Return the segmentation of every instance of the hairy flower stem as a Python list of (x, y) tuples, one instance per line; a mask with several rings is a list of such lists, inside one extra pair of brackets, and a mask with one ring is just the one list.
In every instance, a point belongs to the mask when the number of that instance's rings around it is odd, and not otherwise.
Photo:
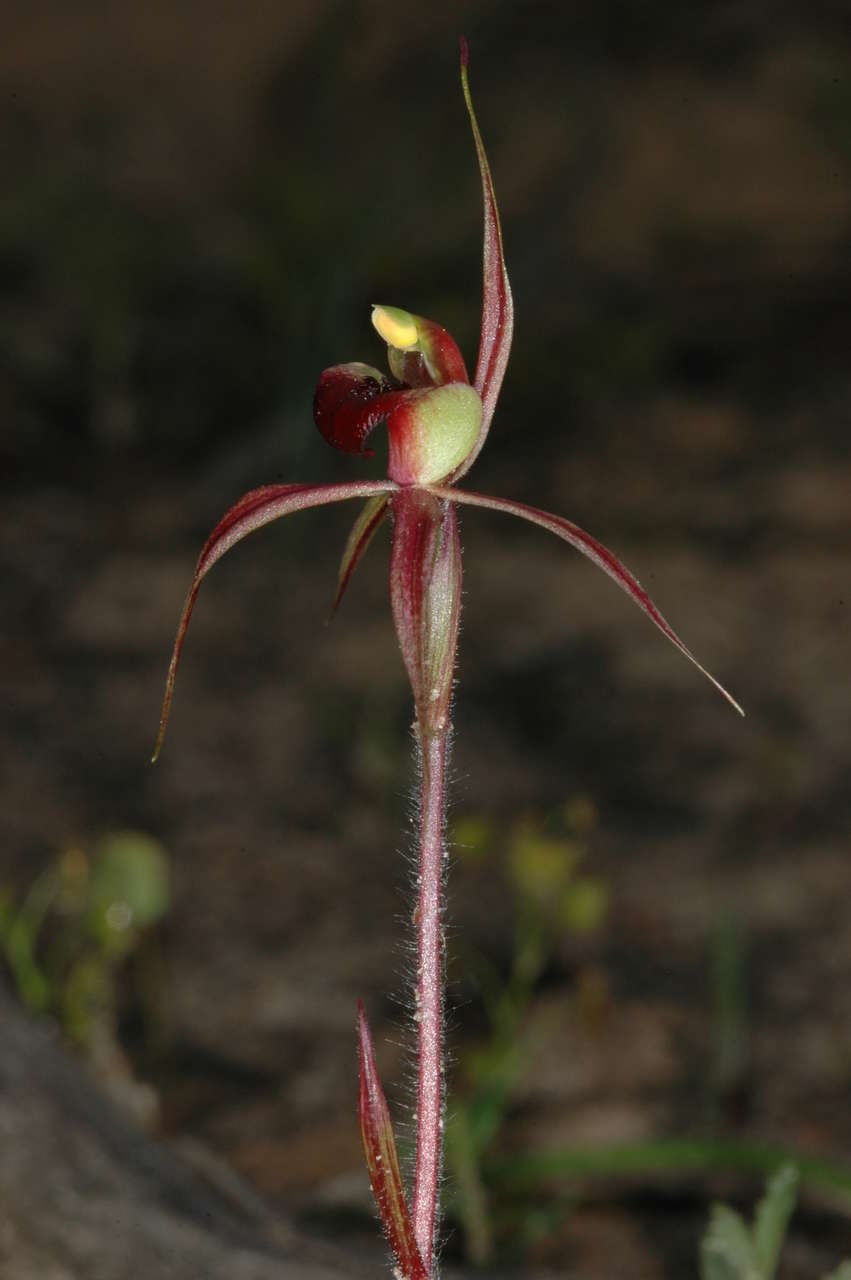
[(442, 1043), (443, 995), (443, 943), (441, 916), (447, 757), (450, 732), (450, 709), (461, 607), (462, 569), (457, 517), (453, 504), (411, 487), (396, 492), (391, 499), (394, 524), (391, 560), (391, 598), (395, 624), (414, 699), (421, 774), (418, 886), (418, 899), (414, 916), (418, 936), (415, 1016), (418, 1038), (417, 1141), (412, 1228), (425, 1272), (431, 1275), (437, 1219), (442, 1145), (444, 1077)]
[(444, 1086), (443, 1053), (443, 935), (441, 923), (441, 903), (444, 842), (445, 778), (448, 748), (448, 728), (427, 736), (421, 742), (421, 819), (417, 908), (418, 956), (415, 1015), (418, 1035), (417, 1144), (413, 1217), (416, 1240), (426, 1269), (430, 1271), (437, 1223), (439, 1184), (442, 1155)]

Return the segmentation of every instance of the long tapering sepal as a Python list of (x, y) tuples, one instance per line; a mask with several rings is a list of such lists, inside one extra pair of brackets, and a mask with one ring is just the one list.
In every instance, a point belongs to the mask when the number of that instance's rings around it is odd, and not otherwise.
[(297, 511), (342, 500), (371, 497), (392, 492), (398, 487), (391, 481), (357, 482), (325, 485), (305, 484), (283, 484), (264, 486), (249, 492), (228, 510), (212, 531), (199, 557), (178, 627), (167, 678), (158, 734), (153, 756), (156, 761), (161, 749), (169, 716), (178, 665), (188, 626), (202, 580), (217, 561), (234, 545), (252, 532), (277, 519)]
[(428, 491), (438, 497), (474, 506), (487, 508), (520, 517), (557, 535), (583, 554), (608, 575), (627, 594), (670, 641), (715, 687), (737, 712), (744, 716), (743, 708), (721, 683), (704, 668), (662, 615), (641, 584), (612, 551), (583, 529), (567, 519), (518, 502), (468, 491), (432, 486)]
[(403, 1280), (428, 1280), (428, 1275), (419, 1252), (405, 1195), (391, 1119), (376, 1065), (371, 1034), (362, 1003), (358, 1001), (358, 1038), (360, 1071), (359, 1116), (362, 1141), (372, 1189), (385, 1235)]
[(473, 385), (483, 400), (483, 414), (478, 438), (472, 451), (452, 476), (453, 482), (467, 473), (484, 444), (494, 412), (508, 361), (513, 333), (514, 314), (512, 294), (505, 262), (501, 226), (492, 175), (473, 106), (468, 77), (469, 49), (466, 40), (461, 37), (461, 72), (462, 88), (472, 130), (480, 170), (484, 211), (483, 266), (483, 302), (480, 344)]

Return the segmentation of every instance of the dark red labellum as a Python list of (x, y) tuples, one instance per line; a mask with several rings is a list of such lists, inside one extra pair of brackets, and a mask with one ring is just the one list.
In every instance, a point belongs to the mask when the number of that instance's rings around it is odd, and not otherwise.
[(374, 428), (392, 409), (404, 393), (398, 390), (392, 381), (379, 371), (363, 363), (350, 363), (331, 367), (321, 374), (314, 397), (314, 420), (325, 440), (334, 447), (345, 452), (372, 454), (364, 446), (366, 439)]

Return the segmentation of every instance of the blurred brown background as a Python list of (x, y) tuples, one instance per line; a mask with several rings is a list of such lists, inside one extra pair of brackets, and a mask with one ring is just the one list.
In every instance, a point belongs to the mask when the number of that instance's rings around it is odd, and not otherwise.
[[(172, 909), (119, 973), (112, 1027), (132, 1077), (152, 1087), (159, 1133), (201, 1139), (276, 1205), (329, 1234), (373, 1232), (355, 1122), (354, 1006), (365, 997), (395, 1104), (405, 1098), (396, 993), (404, 988), (410, 706), (386, 603), (387, 536), (376, 541), (332, 627), (324, 626), (351, 508), (304, 514), (265, 531), (231, 553), (205, 584), (186, 648), (167, 745), (156, 769), (148, 765), (173, 629), (199, 546), (221, 512), (246, 489), (267, 481), (367, 477), (381, 466), (332, 454), (311, 424), (312, 388), (324, 366), (351, 358), (384, 364), (368, 305), (395, 303), (445, 323), (474, 365), (480, 300), (480, 190), (457, 74), (457, 34), (469, 35), (473, 92), (499, 195), (517, 314), (514, 352), (490, 440), (469, 484), (570, 515), (620, 553), (697, 655), (747, 707), (744, 723), (600, 574), (542, 532), (485, 512), (464, 512), (466, 594), (457, 703), (453, 815), (491, 830), (542, 829), (577, 798), (594, 816), (582, 867), (606, 887), (607, 911), (591, 932), (566, 931), (548, 956), (527, 1015), (553, 1019), (511, 1099), (495, 1149), (501, 1155), (713, 1132), (842, 1160), (851, 1141), (851, 932), (848, 920), (849, 747), (851, 200), (851, 35), (846, 4), (499, 3), (423, 5), (157, 1), (144, 5), (36, 1), (3, 7), (0, 59), (0, 484), (2, 746), (0, 888), (13, 904), (58, 857), (114, 828), (138, 828), (162, 841), (171, 859)], [(712, 1182), (597, 1183), (592, 1208), (554, 1213), (523, 1261), (593, 1275), (676, 1276), (691, 1268)], [(504, 882), (459, 852), (450, 892), (454, 1046), (460, 1064), (485, 1025), (469, 953), (501, 972), (510, 964), (514, 910)], [(837, 1257), (843, 1224), (818, 1204), (800, 1219), (788, 1274), (813, 1275)]]

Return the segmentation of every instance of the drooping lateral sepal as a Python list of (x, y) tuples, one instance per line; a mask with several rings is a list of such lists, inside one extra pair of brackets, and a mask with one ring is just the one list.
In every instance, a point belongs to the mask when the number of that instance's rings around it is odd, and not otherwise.
[(246, 494), (224, 514), (208, 538), (199, 557), (179, 623), (168, 672), (158, 734), (153, 756), (156, 761), (161, 749), (169, 716), (177, 670), (186, 634), (202, 580), (217, 561), (234, 545), (252, 532), (273, 521), (297, 511), (342, 500), (371, 497), (391, 492), (397, 487), (389, 481), (361, 482), (324, 485), (306, 484), (282, 484), (263, 486)]
[(621, 589), (625, 591), (644, 613), (685, 657), (708, 679), (737, 712), (744, 716), (743, 708), (721, 683), (705, 669), (665, 619), (641, 584), (612, 551), (583, 529), (567, 519), (515, 501), (452, 488), (442, 488), (435, 486), (431, 491), (435, 496), (474, 506), (488, 508), (517, 516), (552, 532), (578, 550), (607, 574)]
[(358, 1001), (359, 1090), (359, 1117), (362, 1141), (372, 1189), (386, 1238), (392, 1250), (403, 1280), (429, 1280), (417, 1245), (413, 1226), (405, 1195), (391, 1119), (376, 1065), (371, 1034), (362, 1003)]
[(418, 488), (401, 489), (392, 496), (392, 508), (394, 521), (390, 580), (392, 609), (396, 631), (413, 692), (419, 729), (422, 734), (443, 734), (448, 724), (461, 608), (462, 568), (457, 516), (452, 504)]
[(365, 441), (374, 428), (404, 396), (385, 374), (359, 361), (330, 367), (321, 374), (315, 391), (313, 409), (315, 422), (320, 432), (329, 444), (343, 452), (372, 454), (365, 448)]

